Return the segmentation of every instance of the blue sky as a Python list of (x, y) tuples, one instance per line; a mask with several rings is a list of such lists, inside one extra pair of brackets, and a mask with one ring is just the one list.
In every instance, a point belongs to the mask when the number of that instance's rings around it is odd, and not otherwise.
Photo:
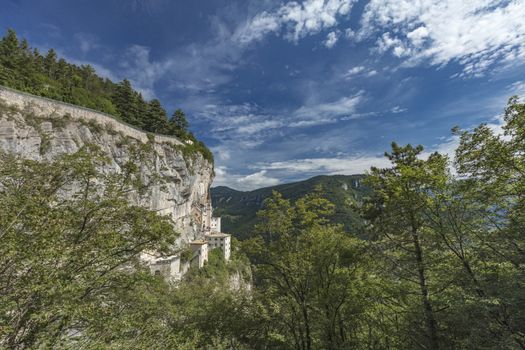
[(249, 189), (302, 179), (321, 174), (345, 174), (362, 173), (372, 165), (387, 165), (382, 155), (391, 142), (421, 144), (429, 151), (452, 153), (457, 140), (451, 137), (450, 127), (470, 128), (484, 121), (497, 129), (501, 122), (500, 115), (509, 96), (525, 94), (525, 0), (419, 0), (313, 0), (301, 1), (247, 0), (237, 1), (215, 0), (75, 0), (3, 0), (0, 21), (3, 30), (13, 28), (33, 45), (44, 50), (53, 47), (64, 57), (79, 64), (91, 64), (103, 75), (118, 81), (126, 77), (148, 98), (158, 97), (169, 111), (181, 107), (188, 115), (192, 131), (210, 147), (215, 155), (217, 176), (214, 183), (240, 189)]

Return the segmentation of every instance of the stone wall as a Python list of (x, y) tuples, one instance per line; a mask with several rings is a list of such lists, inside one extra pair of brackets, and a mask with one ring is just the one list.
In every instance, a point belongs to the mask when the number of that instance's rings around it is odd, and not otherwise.
[[(0, 98), (6, 101), (10, 104), (23, 108), (27, 106), (31, 106), (37, 114), (46, 116), (52, 118), (54, 117), (59, 118), (68, 115), (73, 119), (87, 122), (92, 121), (99, 124), (113, 128), (116, 132), (122, 132), (124, 135), (132, 137), (144, 143), (148, 141), (148, 133), (117, 119), (113, 116), (87, 108), (66, 103), (17, 91), (6, 87), (0, 86)], [(167, 142), (175, 144), (183, 144), (178, 138), (170, 136), (155, 134), (155, 141), (160, 142)]]

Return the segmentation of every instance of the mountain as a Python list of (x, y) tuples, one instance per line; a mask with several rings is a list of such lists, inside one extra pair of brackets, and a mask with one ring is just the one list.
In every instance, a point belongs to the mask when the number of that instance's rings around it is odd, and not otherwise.
[(336, 211), (332, 219), (334, 223), (342, 223), (347, 231), (354, 231), (359, 228), (361, 221), (350, 205), (361, 201), (368, 191), (366, 187), (362, 185), (363, 175), (336, 175), (332, 176), (318, 176), (302, 181), (262, 188), (250, 191), (240, 191), (224, 186), (220, 186), (211, 188), (212, 203), (214, 208), (214, 216), (222, 216), (222, 230), (232, 234), (241, 239), (250, 237), (257, 219), (256, 214), (262, 206), (265, 199), (271, 196), (273, 191), (278, 191), (287, 199), (294, 201), (303, 196), (313, 191), (317, 186), (321, 186), (324, 196), (336, 205)]

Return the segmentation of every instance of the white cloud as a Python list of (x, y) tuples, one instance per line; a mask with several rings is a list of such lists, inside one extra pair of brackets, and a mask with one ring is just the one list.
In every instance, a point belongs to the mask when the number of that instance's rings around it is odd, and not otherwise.
[(405, 108), (403, 108), (399, 106), (394, 106), (390, 111), (395, 114), (400, 113), (407, 111), (407, 109)]
[(415, 46), (421, 46), (429, 35), (429, 33), (428, 29), (424, 26), (421, 26), (416, 29), (412, 31), (407, 34), (407, 38), (411, 40), (412, 44)]
[(349, 80), (359, 75), (360, 76), (371, 77), (376, 75), (377, 71), (373, 69), (367, 69), (366, 67), (362, 66), (357, 66), (350, 69), (345, 73), (344, 73), (342, 77), (347, 80)]
[(277, 179), (266, 175), (268, 171), (263, 170), (247, 175), (232, 174), (228, 173), (228, 169), (223, 166), (219, 166), (215, 168), (216, 176), (213, 183), (213, 186), (227, 186), (239, 190), (251, 190), (264, 187), (273, 186), (278, 184), (281, 182)]
[[(296, 42), (301, 38), (310, 35), (318, 33), (323, 30), (335, 27), (338, 23), (338, 17), (348, 15), (355, 0), (307, 0), (301, 3), (291, 1), (281, 6), (277, 10), (270, 12), (263, 12), (256, 15), (237, 29), (234, 34), (234, 40), (242, 44), (247, 44), (255, 41), (260, 40), (270, 33), (281, 34), (287, 39)], [(334, 39), (334, 45), (337, 38)]]
[(309, 174), (314, 173), (329, 175), (343, 174), (341, 175), (361, 174), (369, 170), (371, 166), (382, 167), (386, 167), (389, 165), (389, 161), (383, 156), (355, 156), (357, 157), (337, 158), (315, 158), (291, 160), (289, 161), (274, 162), (263, 164), (258, 164), (259, 169), (278, 171), (284, 171), (288, 174), (301, 173)]
[(345, 31), (345, 37), (348, 39), (352, 40), (356, 39), (357, 35), (357, 33), (353, 30), (351, 28), (347, 28)]
[(206, 106), (198, 112), (197, 117), (206, 121), (207, 125), (207, 129), (214, 133), (215, 138), (220, 138), (220, 134), (225, 134), (225, 137), (229, 140), (235, 139), (245, 144), (252, 144), (257, 141), (258, 135), (285, 126), (282, 121), (270, 115), (262, 113), (257, 105), (245, 103), (238, 105), (223, 105), (215, 104)]
[(281, 19), (274, 14), (266, 12), (262, 12), (254, 17), (253, 19), (237, 29), (234, 37), (238, 42), (243, 43), (249, 43), (253, 41), (257, 41), (262, 39), (266, 35), (272, 32), (278, 31), (281, 25)]
[(508, 65), (521, 64), (525, 59), (525, 0), (466, 0), (462, 1), (452, 0), (423, 0), (415, 2), (411, 0), (372, 0), (366, 6), (362, 19), (362, 27), (357, 36), (361, 39), (380, 34), (377, 44), (379, 52), (391, 52), (394, 56), (404, 59), (405, 64), (412, 65), (425, 61), (433, 65), (441, 66), (453, 61), (458, 63), (463, 67), (459, 76), (475, 76), (482, 75), (497, 63)]
[(251, 188), (249, 189), (264, 187), (271, 186), (275, 185), (279, 183), (278, 179), (266, 176), (267, 170), (263, 170), (256, 173), (251, 174), (240, 178), (237, 181), (241, 188)]
[(525, 81), (517, 81), (507, 86), (507, 90), (509, 90), (510, 94), (517, 95), (521, 97), (525, 97)]
[(279, 121), (275, 120), (265, 120), (263, 121), (254, 123), (250, 123), (239, 127), (237, 128), (237, 132), (243, 134), (252, 134), (260, 132), (266, 130), (278, 128), (283, 126), (283, 123)]
[(332, 102), (319, 103), (301, 107), (294, 111), (292, 115), (293, 119), (288, 125), (292, 127), (299, 127), (316, 125), (336, 122), (341, 117), (345, 117), (347, 118), (356, 111), (356, 108), (364, 99), (362, 91), (354, 95), (344, 97)]
[(124, 70), (126, 75), (132, 83), (134, 88), (141, 92), (143, 96), (147, 99), (155, 98), (154, 85), (156, 81), (166, 73), (167, 67), (165, 66), (166, 62), (152, 62), (150, 59), (150, 48), (138, 45), (133, 45), (126, 50), (121, 66)]
[(348, 70), (348, 71), (345, 75), (345, 77), (350, 77), (354, 75), (356, 75), (364, 71), (365, 69), (365, 67), (363, 66), (357, 66)]
[(334, 31), (332, 32), (331, 32), (327, 35), (326, 39), (323, 44), (328, 48), (330, 48), (334, 47), (338, 40), (338, 33)]

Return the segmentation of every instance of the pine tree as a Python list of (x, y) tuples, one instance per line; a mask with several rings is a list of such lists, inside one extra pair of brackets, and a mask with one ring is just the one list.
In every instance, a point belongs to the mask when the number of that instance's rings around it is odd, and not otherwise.
[(49, 49), (44, 59), (44, 67), (48, 76), (53, 79), (56, 79), (56, 74), (57, 57), (56, 53), (54, 49)]
[(364, 207), (365, 217), (370, 223), (371, 238), (377, 241), (377, 249), (382, 255), (388, 270), (393, 272), (392, 281), (410, 281), (406, 284), (398, 284), (402, 289), (393, 297), (401, 299), (400, 293), (419, 296), (404, 305), (400, 314), (414, 314), (414, 320), (407, 319), (406, 328), (413, 344), (423, 344), (424, 348), (436, 350), (440, 348), (440, 337), (435, 305), (431, 296), (436, 294), (432, 287), (440, 284), (432, 280), (431, 269), (439, 253), (435, 242), (430, 235), (429, 225), (426, 219), (428, 203), (432, 201), (434, 188), (445, 182), (447, 178), (446, 166), (447, 162), (446, 158), (438, 154), (432, 154), (427, 161), (418, 158), (423, 150), (422, 146), (413, 147), (409, 145), (402, 147), (392, 142), (392, 153), (385, 153), (394, 167), (383, 169), (373, 168), (367, 182), (374, 194)]
[(168, 125), (167, 114), (163, 107), (158, 99), (152, 99), (148, 104), (146, 115), (145, 125), (144, 126), (145, 130), (156, 133), (167, 134), (168, 132)]
[(14, 30), (10, 29), (6, 35), (0, 43), (0, 58), (2, 65), (8, 68), (13, 69), (19, 68), (20, 51), (19, 45), (19, 41), (16, 34)]
[(171, 133), (177, 136), (182, 137), (187, 133), (187, 129), (189, 125), (188, 121), (187, 121), (185, 113), (180, 109), (177, 109), (173, 114), (171, 119), (170, 121), (170, 125)]
[(122, 119), (124, 121), (134, 125), (138, 122), (137, 118), (138, 112), (138, 103), (137, 96), (132, 87), (130, 82), (125, 78), (121, 83), (117, 84), (116, 90), (113, 96), (112, 101), (115, 105), (118, 113)]

